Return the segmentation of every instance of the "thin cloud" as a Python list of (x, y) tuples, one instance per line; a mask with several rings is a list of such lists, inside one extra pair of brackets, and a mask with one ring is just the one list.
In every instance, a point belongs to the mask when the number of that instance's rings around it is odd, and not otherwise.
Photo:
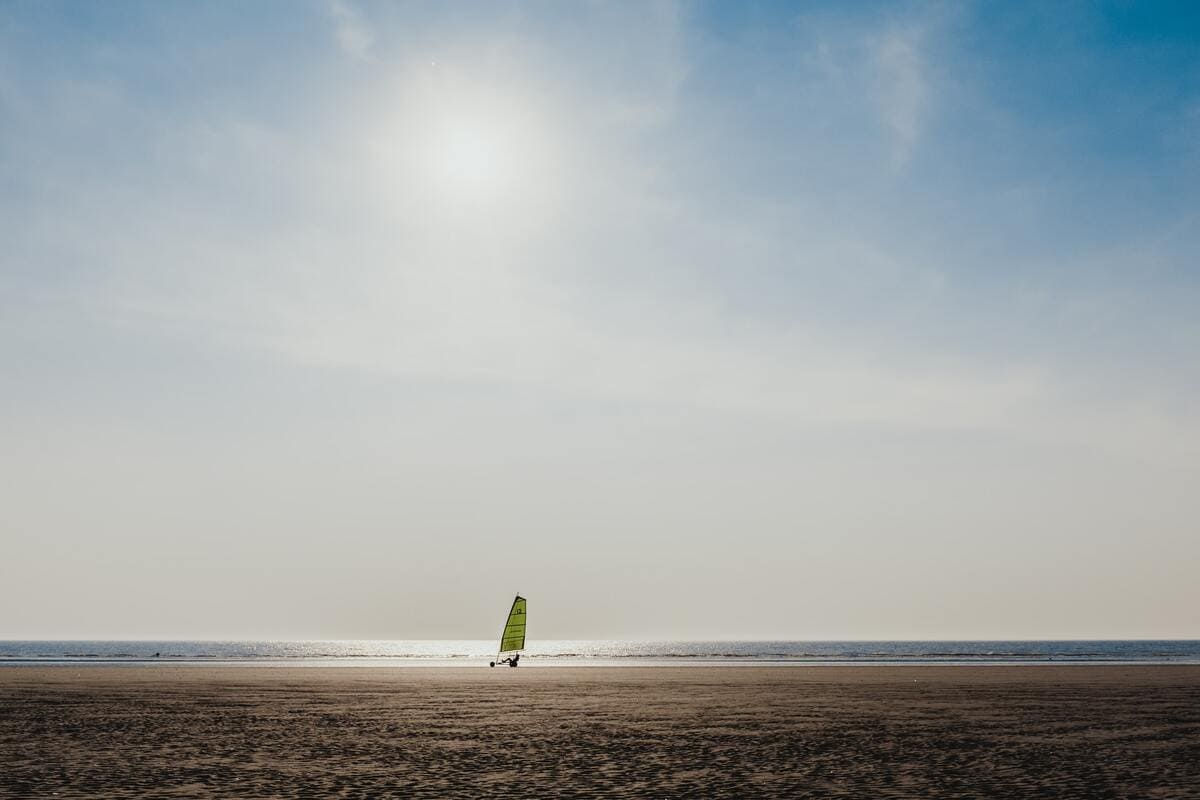
[(342, 51), (355, 58), (367, 61), (371, 56), (375, 37), (361, 11), (349, 0), (330, 0), (329, 11), (334, 23), (335, 38)]
[(930, 97), (930, 91), (923, 54), (921, 49), (923, 36), (917, 30), (892, 30), (875, 42), (873, 47), (878, 87), (877, 101), (882, 121), (891, 135), (893, 168), (901, 169), (907, 166), (924, 130)]

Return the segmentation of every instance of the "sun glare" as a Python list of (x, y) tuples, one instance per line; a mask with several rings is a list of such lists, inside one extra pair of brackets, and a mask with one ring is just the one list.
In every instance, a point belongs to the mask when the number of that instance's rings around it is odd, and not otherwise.
[(385, 122), (372, 137), (383, 186), (398, 213), (419, 217), (427, 225), (455, 227), (469, 222), (472, 231), (489, 230), (514, 235), (545, 223), (555, 206), (559, 178), (564, 174), (563, 152), (552, 106), (513, 73), (500, 80), (496, 76), (457, 71), (439, 61), (436, 68), (425, 62), (400, 77)]
[(495, 199), (513, 188), (509, 184), (518, 153), (500, 126), (481, 120), (466, 120), (447, 122), (434, 132), (427, 165), (439, 189), (451, 199), (462, 201)]

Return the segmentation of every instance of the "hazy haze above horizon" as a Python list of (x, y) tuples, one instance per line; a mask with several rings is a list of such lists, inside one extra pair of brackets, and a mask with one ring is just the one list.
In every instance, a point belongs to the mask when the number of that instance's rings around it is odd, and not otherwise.
[(0, 17), (0, 637), (489, 638), (516, 590), (530, 599), (530, 638), (1041, 638), (1200, 637), (1200, 6), (1192, 4), (382, 3), (341, 1), (288, 3), (4, 3)]

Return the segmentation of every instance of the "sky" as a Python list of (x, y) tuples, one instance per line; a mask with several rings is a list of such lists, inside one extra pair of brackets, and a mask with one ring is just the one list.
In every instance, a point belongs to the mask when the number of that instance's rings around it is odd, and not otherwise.
[(491, 638), (516, 591), (530, 599), (530, 637), (678, 639), (1200, 638), (1200, 6), (1193, 3), (386, 3), (314, 0), (294, 3), (3, 3), (0, 25), (0, 638)]

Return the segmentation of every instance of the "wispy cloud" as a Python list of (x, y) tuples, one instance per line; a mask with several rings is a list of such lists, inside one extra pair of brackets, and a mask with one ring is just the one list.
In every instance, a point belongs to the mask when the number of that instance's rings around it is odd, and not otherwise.
[(892, 141), (892, 166), (898, 169), (905, 167), (909, 162), (918, 144), (925, 125), (929, 107), (931, 90), (926, 75), (926, 67), (922, 52), (923, 34), (919, 29), (892, 29), (873, 43), (875, 65), (877, 70), (877, 101), (883, 123), (889, 131)]
[(375, 37), (361, 10), (354, 4), (353, 0), (330, 0), (329, 11), (333, 21), (336, 40), (342, 51), (355, 58), (365, 60), (370, 58)]

